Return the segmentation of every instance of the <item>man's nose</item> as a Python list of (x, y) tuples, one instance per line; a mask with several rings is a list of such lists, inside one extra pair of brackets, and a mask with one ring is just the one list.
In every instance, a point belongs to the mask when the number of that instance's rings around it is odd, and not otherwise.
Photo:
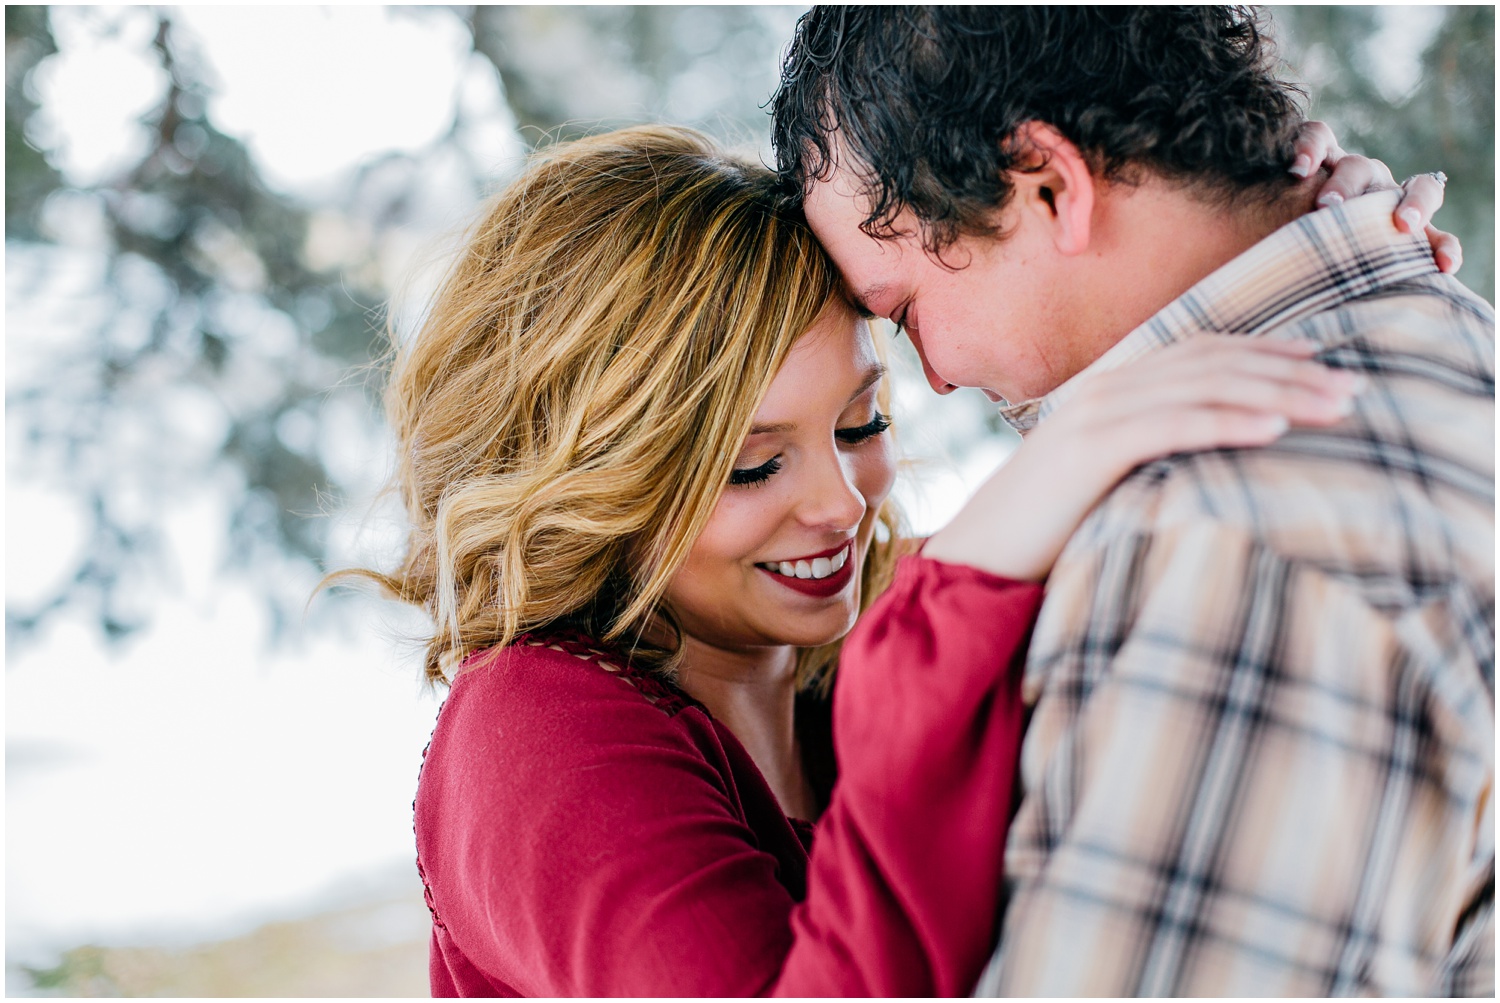
[(939, 394), (945, 395), (957, 390), (956, 386), (941, 379), (931, 368), (924, 357), (922, 357), (922, 365), (925, 377), (933, 390)]

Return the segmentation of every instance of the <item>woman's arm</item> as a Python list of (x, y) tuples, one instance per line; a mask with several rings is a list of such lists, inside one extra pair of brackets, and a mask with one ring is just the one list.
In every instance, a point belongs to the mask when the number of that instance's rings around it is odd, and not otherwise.
[(1142, 463), (1176, 452), (1265, 445), (1277, 439), (1290, 425), (1321, 426), (1334, 424), (1349, 412), (1353, 395), (1364, 385), (1360, 377), (1310, 361), (1317, 348), (1314, 344), (1208, 334), (1164, 349), (1116, 369), (1088, 378), (1077, 394), (1034, 431), (949, 524), (931, 537), (922, 551), (927, 558), (969, 566), (1017, 580), (1042, 581), (1070, 536), (1097, 502), (1130, 470)]
[(809, 868), (808, 896), (791, 917), (795, 941), (777, 990), (788, 995), (885, 996), (968, 995), (993, 949), (1003, 887), (1004, 848), (1022, 733), (1021, 671), (1029, 633), (1042, 599), (1041, 587), (915, 556), (901, 559), (894, 582), (866, 613), (843, 646), (834, 702), (834, 737), (841, 773), (828, 809), (819, 822)]

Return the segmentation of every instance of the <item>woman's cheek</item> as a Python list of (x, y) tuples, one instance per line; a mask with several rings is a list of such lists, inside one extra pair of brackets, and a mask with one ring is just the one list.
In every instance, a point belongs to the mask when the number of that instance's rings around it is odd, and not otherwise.
[(856, 457), (855, 482), (864, 498), (869, 512), (874, 513), (887, 498), (894, 484), (896, 471), (895, 452), (889, 436), (882, 436)]
[(775, 532), (777, 499), (773, 483), (751, 486), (727, 486), (694, 549), (706, 549), (725, 559), (739, 560), (752, 556), (765, 556), (759, 553)]

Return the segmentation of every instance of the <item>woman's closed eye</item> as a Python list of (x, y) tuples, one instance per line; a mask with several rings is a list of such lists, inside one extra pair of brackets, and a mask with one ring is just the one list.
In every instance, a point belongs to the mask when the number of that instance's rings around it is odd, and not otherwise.
[(849, 445), (855, 445), (884, 433), (891, 426), (888, 416), (875, 412), (872, 420), (863, 425), (851, 428), (837, 429), (834, 436), (842, 443)]
[(764, 483), (781, 468), (781, 460), (778, 455), (755, 468), (732, 469), (729, 480), (730, 485), (756, 485)]
[[(876, 411), (870, 421), (857, 427), (836, 429), (834, 435), (839, 442), (845, 445), (857, 445), (880, 435), (890, 428), (889, 417)], [(759, 466), (747, 468), (735, 468), (731, 471), (729, 483), (736, 486), (757, 485), (765, 483), (782, 468), (782, 457), (778, 454)]]

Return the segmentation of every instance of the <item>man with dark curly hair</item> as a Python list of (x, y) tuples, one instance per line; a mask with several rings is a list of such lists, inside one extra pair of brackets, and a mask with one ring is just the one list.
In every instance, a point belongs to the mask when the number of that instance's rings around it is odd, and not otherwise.
[(1054, 568), (1028, 659), (1024, 692), (1033, 709), (1023, 756), (1022, 793), (1006, 851), (1008, 903), (982, 995), (1493, 995), (1494, 317), (1491, 307), (1435, 268), (1426, 243), (1392, 224), (1395, 194), (1374, 194), (1310, 213), (1308, 189), (1286, 170), (1302, 116), (1251, 13), (1228, 7), (825, 7), (800, 21), (774, 102), (777, 165), (860, 304), (907, 331), (935, 391), (981, 387), (1024, 435), (1087, 380), (1141, 354), (1204, 332), (1313, 341), (1325, 363), (1354, 372), (1367, 389), (1333, 429), (1294, 429), (1270, 448), (1176, 456), (1135, 470), (1091, 516)]

